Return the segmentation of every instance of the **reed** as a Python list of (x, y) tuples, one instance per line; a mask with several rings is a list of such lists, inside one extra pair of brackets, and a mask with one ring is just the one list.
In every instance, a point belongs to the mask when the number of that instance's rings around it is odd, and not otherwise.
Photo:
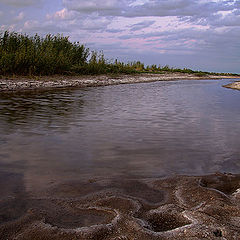
[(35, 36), (30, 36), (20, 33), (6, 31), (4, 32), (0, 32), (0, 76), (13, 75), (29, 75), (36, 76), (43, 75), (66, 74), (70, 75), (83, 74), (114, 74), (153, 73), (173, 73), (175, 72), (196, 74), (200, 76), (203, 76), (207, 74), (217, 74), (207, 72), (195, 71), (186, 68), (182, 69), (169, 67), (168, 65), (160, 67), (156, 65), (146, 66), (139, 61), (125, 63), (117, 60), (113, 61), (110, 61), (105, 58), (103, 52), (91, 51), (83, 45), (78, 42), (70, 42), (69, 37), (65, 37), (59, 34), (55, 35), (48, 34), (44, 37), (40, 37), (37, 33)]
[(37, 35), (30, 37), (26, 35), (18, 33), (5, 31), (5, 32), (0, 34), (0, 74), (4, 75), (9, 74), (32, 75), (42, 75), (63, 74), (69, 72), (73, 66), (81, 66), (85, 64), (89, 55), (89, 49), (79, 43), (80, 42), (71, 43), (68, 38), (60, 35), (53, 35), (49, 34), (44, 37)]

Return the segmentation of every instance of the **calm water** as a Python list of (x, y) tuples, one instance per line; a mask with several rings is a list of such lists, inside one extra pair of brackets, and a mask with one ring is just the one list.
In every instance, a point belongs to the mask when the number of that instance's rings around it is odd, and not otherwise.
[(79, 178), (89, 178), (122, 176), (149, 177), (162, 176), (174, 174), (192, 174), (196, 175), (212, 173), (218, 171), (240, 173), (240, 92), (220, 87), (231, 80), (187, 80), (183, 81), (160, 82), (81, 89), (19, 94), (0, 94), (0, 165), (1, 171), (18, 173), (22, 174), (25, 182), (31, 188), (58, 181)]

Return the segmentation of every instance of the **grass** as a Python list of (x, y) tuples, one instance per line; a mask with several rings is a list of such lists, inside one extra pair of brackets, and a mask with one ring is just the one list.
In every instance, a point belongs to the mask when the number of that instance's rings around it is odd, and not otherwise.
[(37, 34), (34, 36), (13, 32), (7, 31), (0, 33), (0, 75), (6, 76), (9, 75), (21, 75), (34, 76), (59, 74), (63, 75), (90, 74), (114, 74), (153, 73), (190, 73), (199, 76), (210, 74), (218, 75), (215, 73), (204, 72), (198, 71), (194, 71), (190, 69), (186, 69), (172, 68), (167, 65), (162, 67), (154, 65), (146, 66), (139, 61), (125, 63), (115, 60), (114, 62), (107, 60), (102, 52), (91, 51), (83, 45), (78, 42), (73, 42), (69, 41), (69, 37), (65, 37), (61, 35), (53, 35), (49, 34), (44, 37), (41, 37)]
[(23, 34), (6, 32), (0, 34), (0, 74), (4, 75), (8, 74), (29, 75), (42, 75), (63, 74), (70, 70), (74, 66), (81, 66), (85, 64), (89, 55), (89, 50), (79, 43), (72, 43), (65, 37), (58, 35), (55, 36), (51, 35), (47, 35), (43, 38), (42, 38), (36, 34), (33, 38)]
[(0, 75), (7, 75), (11, 74), (22, 75), (42, 75), (65, 74), (71, 75), (72, 74), (91, 74), (114, 73), (135, 73), (136, 71), (134, 64), (127, 64), (117, 61), (117, 60), (113, 63), (106, 60), (102, 52), (99, 53), (94, 51), (90, 52), (90, 50), (78, 42), (70, 43), (69, 38), (59, 35), (51, 35), (49, 34), (44, 37), (40, 37), (37, 33), (34, 37), (18, 33), (5, 31), (4, 33), (0, 33)]

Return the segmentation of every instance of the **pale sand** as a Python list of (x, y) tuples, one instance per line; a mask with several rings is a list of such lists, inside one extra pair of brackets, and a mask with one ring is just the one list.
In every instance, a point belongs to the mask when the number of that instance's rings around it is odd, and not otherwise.
[(240, 90), (240, 81), (239, 81), (226, 85), (224, 85), (224, 87), (233, 89)]
[(124, 75), (110, 75), (88, 76), (66, 76), (36, 77), (31, 79), (22, 77), (18, 77), (6, 79), (0, 79), (0, 92), (4, 91), (35, 90), (53, 89), (57, 88), (88, 87), (101, 86), (123, 84), (140, 83), (157, 81), (193, 79), (214, 79), (233, 78), (237, 78), (234, 76), (220, 76), (208, 75), (201, 77), (197, 76), (194, 74), (170, 73), (164, 74), (146, 74)]

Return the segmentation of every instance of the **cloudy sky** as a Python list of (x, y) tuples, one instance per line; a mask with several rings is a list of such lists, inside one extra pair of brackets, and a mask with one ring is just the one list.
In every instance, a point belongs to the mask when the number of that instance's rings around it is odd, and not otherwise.
[(79, 41), (92, 49), (103, 50), (107, 58), (128, 61), (139, 60), (147, 64), (168, 65), (175, 67), (185, 67), (200, 70), (240, 73), (240, 0), (0, 0), (0, 30), (12, 30), (29, 34), (37, 33), (41, 35), (48, 33), (54, 34), (59, 33), (69, 37), (73, 41)]

